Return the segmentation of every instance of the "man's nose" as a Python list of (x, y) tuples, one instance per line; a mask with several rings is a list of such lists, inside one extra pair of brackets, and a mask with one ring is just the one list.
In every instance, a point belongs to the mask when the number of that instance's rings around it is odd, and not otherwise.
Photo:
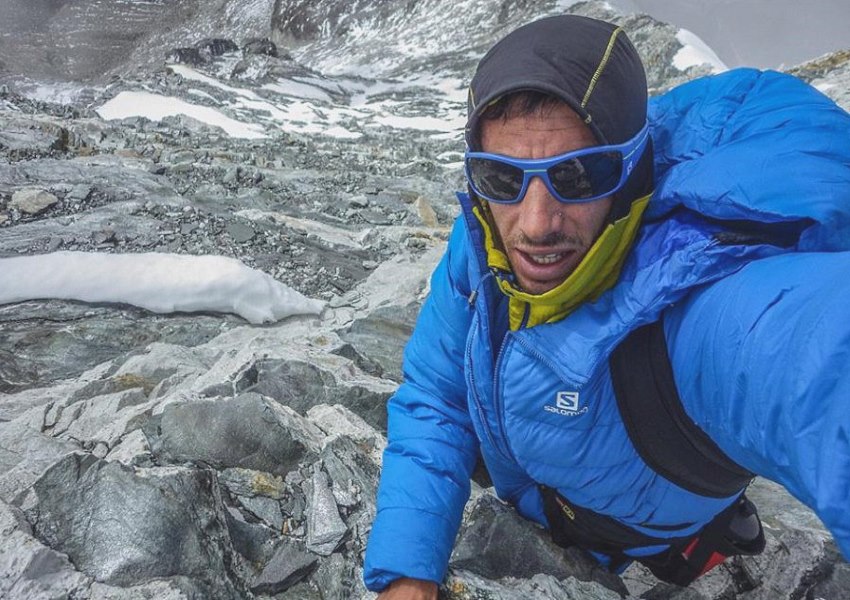
[(544, 239), (554, 232), (561, 229), (563, 217), (563, 206), (550, 192), (541, 177), (533, 177), (520, 204), (520, 228), (527, 237), (533, 240), (540, 240)]

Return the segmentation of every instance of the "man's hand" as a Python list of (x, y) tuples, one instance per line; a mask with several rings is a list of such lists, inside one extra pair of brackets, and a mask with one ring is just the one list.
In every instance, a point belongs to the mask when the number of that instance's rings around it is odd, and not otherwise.
[(377, 600), (437, 600), (438, 596), (438, 586), (434, 582), (408, 578), (403, 578), (395, 581), (382, 592), (378, 595)]

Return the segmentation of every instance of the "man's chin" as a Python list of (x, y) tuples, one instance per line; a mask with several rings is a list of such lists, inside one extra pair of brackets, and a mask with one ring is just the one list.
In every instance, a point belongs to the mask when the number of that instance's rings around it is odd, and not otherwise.
[(532, 295), (541, 295), (554, 289), (564, 281), (565, 281), (568, 275), (566, 275), (562, 278), (550, 281), (535, 281), (521, 276), (517, 276), (517, 279), (523, 291)]
[[(550, 270), (550, 273), (541, 272), (535, 273), (528, 273), (529, 269), (515, 268), (514, 272), (520, 285), (525, 292), (530, 294), (537, 295), (543, 294), (554, 289), (563, 283), (574, 271), (576, 266), (574, 257), (569, 257), (566, 261), (555, 268)], [(533, 269), (536, 271), (543, 271), (543, 269)]]

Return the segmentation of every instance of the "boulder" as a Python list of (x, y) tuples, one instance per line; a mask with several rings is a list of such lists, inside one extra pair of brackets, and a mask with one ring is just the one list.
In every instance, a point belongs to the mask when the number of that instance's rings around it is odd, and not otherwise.
[(258, 394), (248, 393), (232, 398), (168, 405), (156, 421), (145, 427), (153, 454), (161, 463), (180, 464), (188, 462), (207, 465), (217, 468), (246, 468), (282, 476), (316, 453), (322, 436), (315, 427), (291, 409)]
[(0, 500), (0, 598), (25, 598), (35, 600), (48, 600), (71, 597), (83, 597), (91, 582), (90, 578), (77, 571), (67, 556), (44, 545), (33, 537), (29, 525), (20, 511)]
[(246, 41), (242, 49), (244, 55), (264, 55), (274, 57), (278, 57), (278, 49), (276, 44), (267, 38), (262, 38), (260, 39), (251, 39)]
[(308, 576), (316, 566), (319, 558), (307, 551), (302, 543), (292, 540), (284, 540), (278, 547), (276, 551), (263, 570), (251, 583), (251, 589), (254, 593), (274, 595), (280, 593)]
[(202, 55), (211, 58), (217, 57), (230, 52), (234, 52), (239, 49), (237, 44), (232, 40), (224, 38), (207, 38), (196, 43), (194, 47), (197, 48)]
[(327, 476), (321, 469), (317, 469), (310, 480), (308, 498), (306, 510), (307, 518), (307, 547), (310, 551), (323, 556), (329, 556), (338, 546), (349, 529), (340, 516)]
[(232, 549), (227, 532), (223, 508), (215, 475), (209, 471), (179, 468), (161, 469), (132, 469), (118, 463), (101, 460), (89, 455), (73, 454), (53, 465), (33, 486), (38, 501), (27, 514), (37, 536), (52, 548), (68, 555), (79, 570), (103, 583), (124, 586), (143, 584), (155, 579), (183, 576), (215, 592), (212, 597), (226, 598), (238, 595), (240, 585), (231, 579)]
[(40, 213), (59, 202), (58, 198), (54, 195), (42, 189), (23, 189), (15, 192), (8, 204), (8, 208), (19, 211), (28, 215), (35, 215)]

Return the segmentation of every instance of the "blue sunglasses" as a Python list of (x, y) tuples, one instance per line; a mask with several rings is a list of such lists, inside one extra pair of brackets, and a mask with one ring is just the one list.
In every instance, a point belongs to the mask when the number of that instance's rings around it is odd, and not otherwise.
[(579, 203), (590, 202), (611, 195), (623, 187), (645, 149), (649, 135), (647, 122), (636, 136), (622, 144), (590, 147), (543, 159), (519, 159), (492, 153), (466, 151), (464, 159), (466, 178), (474, 193), (490, 202), (506, 204), (518, 203), (522, 200), (533, 177), (540, 177), (551, 194), (559, 201), (565, 203)]

